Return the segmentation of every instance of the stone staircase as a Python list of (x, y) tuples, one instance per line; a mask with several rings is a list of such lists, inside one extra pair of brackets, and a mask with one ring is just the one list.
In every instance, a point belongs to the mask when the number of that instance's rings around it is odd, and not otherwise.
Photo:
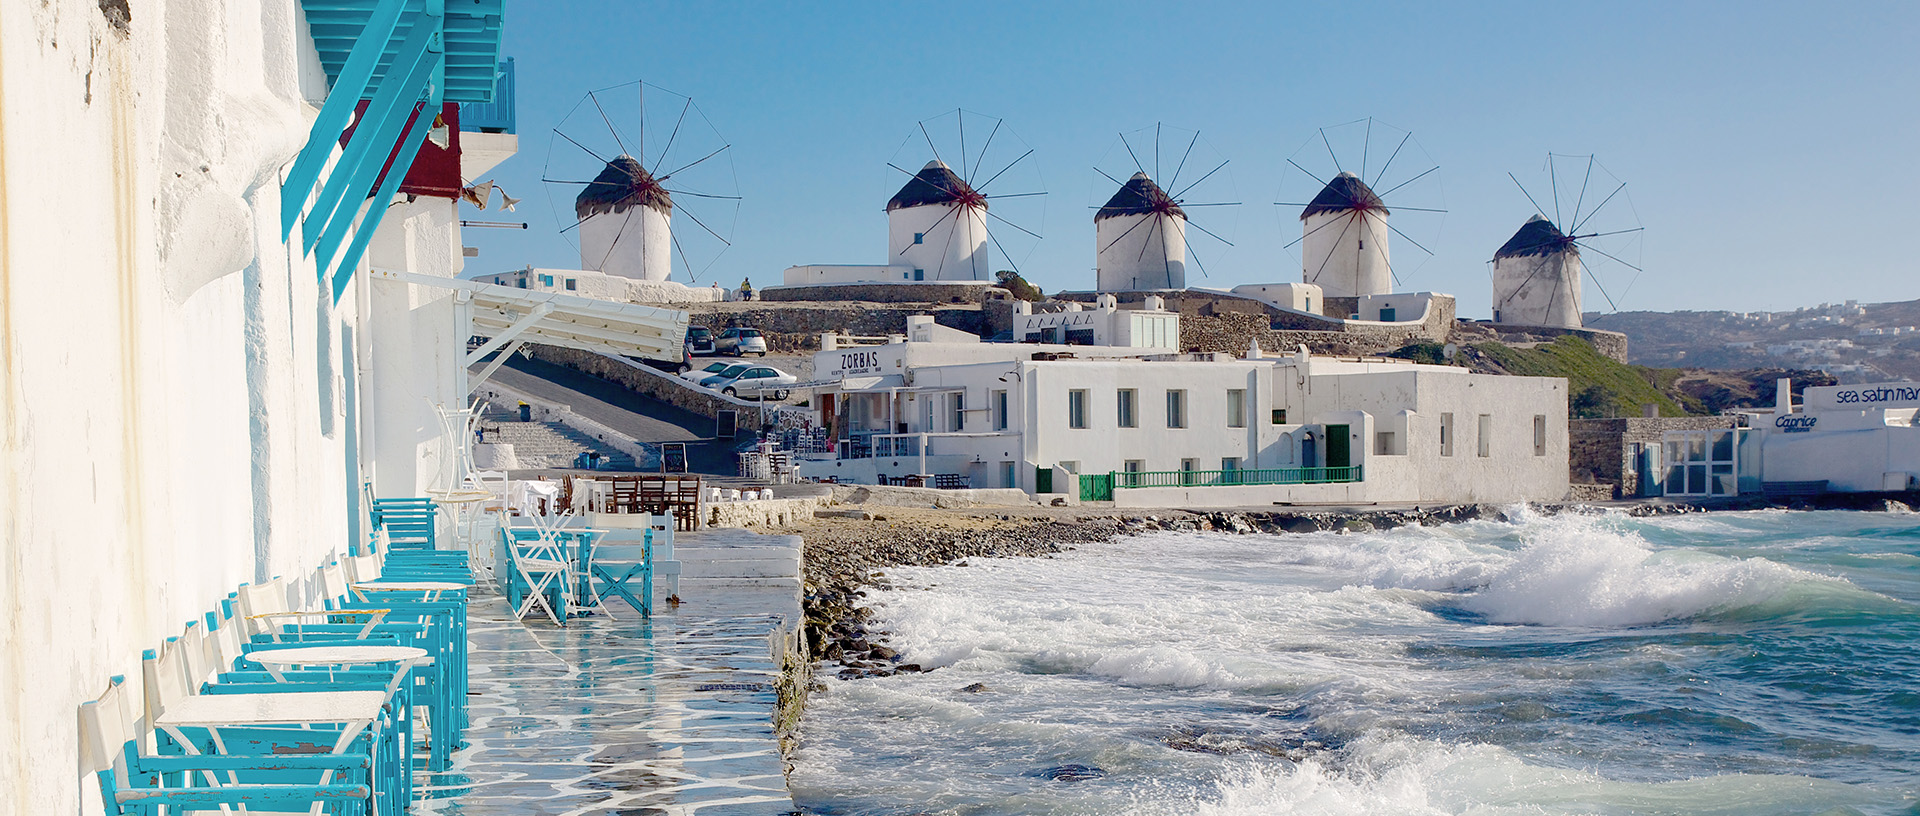
[(605, 468), (616, 471), (638, 470), (632, 457), (618, 451), (594, 438), (562, 424), (549, 422), (522, 422), (515, 419), (495, 418), (491, 413), (481, 422), (486, 442), (512, 444), (518, 469), (572, 468), (579, 454), (586, 451), (596, 451), (612, 463)]

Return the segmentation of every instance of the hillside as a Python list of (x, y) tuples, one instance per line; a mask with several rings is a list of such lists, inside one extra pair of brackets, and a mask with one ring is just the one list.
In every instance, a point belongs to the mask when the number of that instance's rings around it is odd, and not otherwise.
[[(1517, 345), (1483, 342), (1461, 347), (1452, 362), (1485, 373), (1567, 378), (1571, 417), (1641, 416), (1645, 405), (1654, 405), (1662, 416), (1717, 414), (1730, 409), (1770, 406), (1774, 403), (1776, 382), (1781, 378), (1791, 378), (1796, 395), (1807, 386), (1833, 385), (1835, 379), (1818, 371), (1769, 368), (1728, 371), (1687, 368), (1660, 368), (1620, 363), (1599, 353), (1589, 342), (1576, 337), (1563, 337), (1551, 342)], [(1433, 344), (1420, 342), (1388, 355), (1430, 363), (1442, 363), (1442, 348)]]
[(1875, 304), (1839, 303), (1779, 312), (1628, 312), (1586, 315), (1587, 327), (1627, 333), (1631, 338), (1631, 362), (1644, 366), (1728, 370), (1783, 366), (1828, 372), (1844, 382), (1920, 379), (1920, 300)]

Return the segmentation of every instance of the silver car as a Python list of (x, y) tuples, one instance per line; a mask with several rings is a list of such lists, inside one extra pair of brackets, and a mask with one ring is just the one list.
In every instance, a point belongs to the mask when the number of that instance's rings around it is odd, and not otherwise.
[(715, 353), (742, 356), (754, 353), (764, 357), (768, 352), (768, 346), (762, 333), (757, 328), (736, 327), (724, 329), (714, 340)]

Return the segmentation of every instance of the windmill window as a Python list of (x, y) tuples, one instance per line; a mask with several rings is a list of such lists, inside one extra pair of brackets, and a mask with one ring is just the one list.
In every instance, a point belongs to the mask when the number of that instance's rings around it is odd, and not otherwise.
[(565, 280), (565, 286), (566, 290), (573, 291), (577, 290), (577, 280), (570, 278)]
[(1358, 241), (1358, 249), (1364, 250), (1365, 246), (1364, 245), (1364, 238), (1360, 238)]
[(913, 270), (913, 280), (918, 281), (924, 281), (924, 270), (917, 268)]
[(916, 245), (924, 243), (924, 233), (920, 232), (915, 232), (913, 242)]

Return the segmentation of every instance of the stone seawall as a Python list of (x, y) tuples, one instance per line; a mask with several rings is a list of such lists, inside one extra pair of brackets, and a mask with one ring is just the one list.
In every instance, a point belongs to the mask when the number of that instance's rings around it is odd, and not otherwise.
[(808, 411), (786, 406), (768, 405), (731, 397), (695, 387), (672, 375), (625, 359), (586, 351), (529, 343), (523, 348), (534, 358), (565, 367), (617, 384), (635, 393), (711, 418), (716, 418), (721, 410), (739, 410), (739, 427), (748, 432), (760, 429), (758, 419), (763, 408), (772, 431), (802, 427), (810, 421)]

